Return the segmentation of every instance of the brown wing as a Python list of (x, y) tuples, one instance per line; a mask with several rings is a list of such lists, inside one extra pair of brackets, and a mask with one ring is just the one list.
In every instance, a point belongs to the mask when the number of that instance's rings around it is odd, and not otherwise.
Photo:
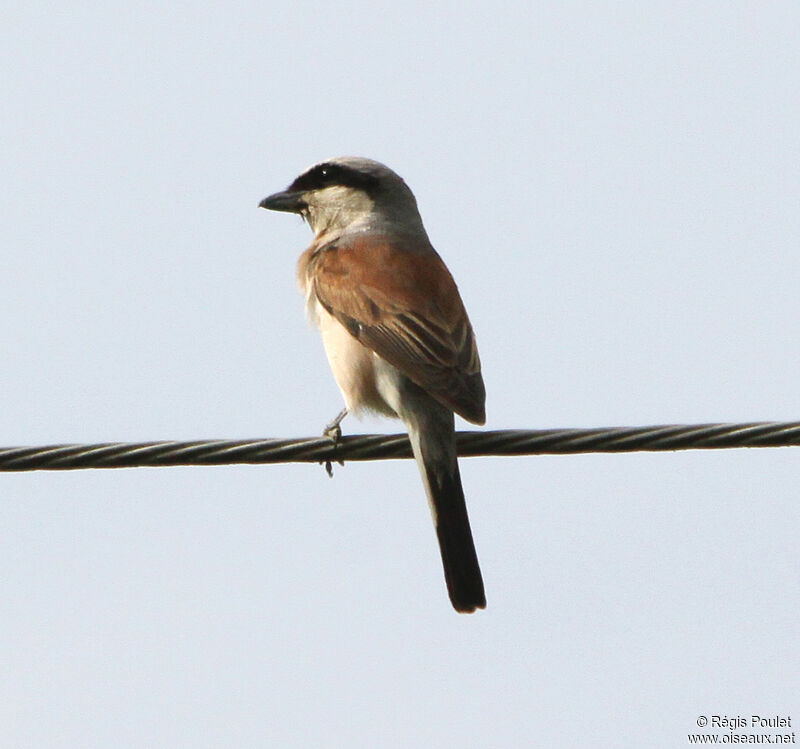
[(473, 331), (454, 281), (440, 257), (427, 245), (422, 253), (373, 236), (360, 238), (344, 244), (329, 245), (314, 254), (310, 260), (308, 277), (321, 304), (333, 315), (364, 345), (375, 352), (444, 404), (469, 421), (481, 424), (485, 421), (485, 393)]

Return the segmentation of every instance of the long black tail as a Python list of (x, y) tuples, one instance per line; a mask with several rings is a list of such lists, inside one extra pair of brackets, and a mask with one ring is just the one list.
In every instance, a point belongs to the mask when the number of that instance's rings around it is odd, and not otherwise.
[(471, 531), (456, 455), (455, 434), (453, 414), (438, 404), (407, 423), (412, 446), (430, 503), (439, 543), (447, 588), (453, 607), (461, 613), (472, 613), (478, 608), (485, 608), (486, 602), (482, 577)]

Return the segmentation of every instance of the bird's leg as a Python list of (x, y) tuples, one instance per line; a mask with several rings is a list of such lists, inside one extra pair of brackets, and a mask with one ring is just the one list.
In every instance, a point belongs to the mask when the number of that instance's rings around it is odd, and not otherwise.
[(322, 435), (331, 438), (336, 444), (340, 438), (342, 434), (340, 425), (343, 420), (348, 414), (348, 409), (344, 408), (339, 413), (325, 428)]
[[(330, 438), (333, 442), (334, 452), (342, 433), (340, 425), (342, 421), (348, 414), (348, 409), (345, 407), (325, 428), (322, 435)], [(329, 477), (333, 477), (332, 461), (325, 461), (325, 468)], [(340, 465), (344, 465), (342, 460), (337, 461)]]

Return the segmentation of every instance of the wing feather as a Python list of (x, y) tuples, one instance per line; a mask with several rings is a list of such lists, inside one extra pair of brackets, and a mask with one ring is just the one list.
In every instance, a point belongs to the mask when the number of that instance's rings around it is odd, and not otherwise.
[(306, 270), (307, 278), (318, 301), (364, 345), (397, 368), (414, 382), (464, 418), (476, 423), (485, 422), (485, 393), (474, 334), (454, 280), (441, 259), (429, 245), (421, 247), (367, 235), (345, 243), (328, 244), (311, 253)]

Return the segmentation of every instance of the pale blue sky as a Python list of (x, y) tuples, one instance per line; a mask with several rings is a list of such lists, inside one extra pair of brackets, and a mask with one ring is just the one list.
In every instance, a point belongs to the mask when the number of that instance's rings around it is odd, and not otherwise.
[[(414, 4), (312, 3), (5, 3), (0, 31), (0, 188), (2, 364), (0, 372), (0, 445), (139, 440), (311, 436), (342, 407), (316, 334), (305, 321), (293, 267), (311, 234), (298, 219), (258, 210), (257, 203), (318, 159), (347, 153), (377, 158), (403, 175), (416, 193), (429, 235), (455, 275), (476, 330), (487, 387), (487, 429), (798, 419), (800, 358), (800, 5), (788, 2)], [(486, 613), (458, 617), (448, 605), (432, 526), (416, 469), (410, 461), (346, 465), (331, 482), (317, 466), (178, 468), (0, 475), (0, 745), (10, 747), (357, 747), (682, 746), (700, 714), (792, 714), (800, 721), (800, 504), (800, 450), (765, 450), (463, 460), (462, 473), (489, 600)], [(397, 431), (397, 423), (350, 419), (345, 432)]]

